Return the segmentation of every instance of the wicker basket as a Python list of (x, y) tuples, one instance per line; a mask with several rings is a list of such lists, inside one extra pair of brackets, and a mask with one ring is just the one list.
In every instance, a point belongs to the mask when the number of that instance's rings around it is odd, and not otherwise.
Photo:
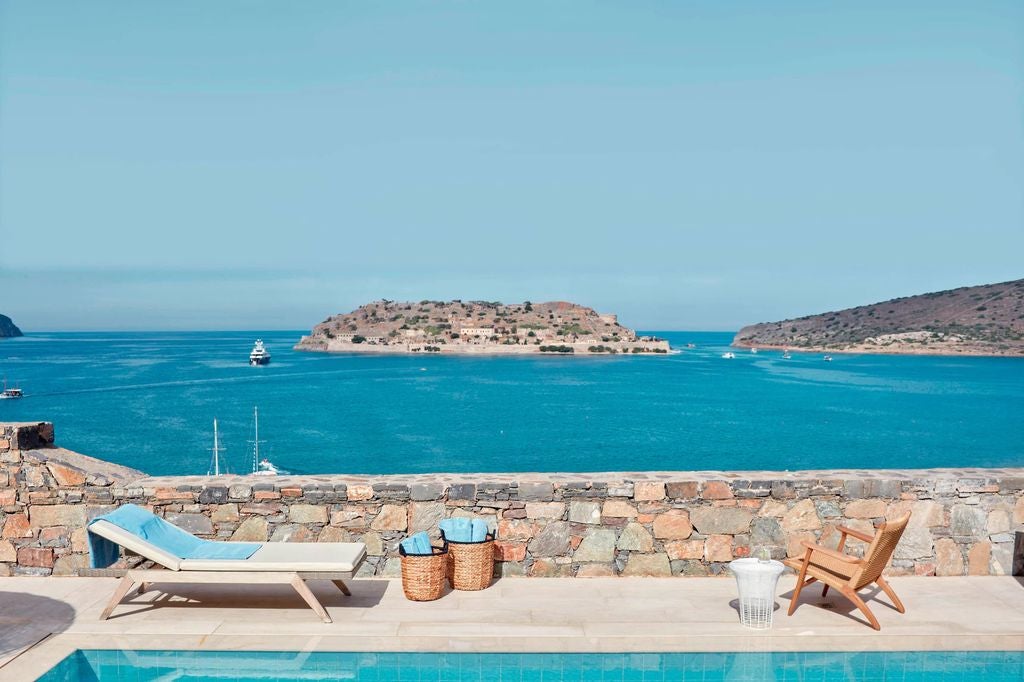
[(456, 542), (445, 539), (449, 549), (448, 570), (448, 580), (454, 590), (475, 591), (485, 589), (491, 584), (493, 578), (494, 564), (494, 536), (489, 533), (484, 541), (476, 542)]
[(414, 601), (430, 601), (438, 599), (443, 594), (449, 558), (449, 552), (447, 546), (440, 548), (432, 548), (432, 555), (410, 555), (399, 545), (403, 591), (407, 599)]

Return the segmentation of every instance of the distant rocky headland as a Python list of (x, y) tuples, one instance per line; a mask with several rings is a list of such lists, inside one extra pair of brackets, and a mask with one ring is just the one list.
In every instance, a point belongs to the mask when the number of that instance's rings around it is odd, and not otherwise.
[(960, 288), (889, 300), (884, 302), (777, 322), (756, 324), (742, 328), (733, 341), (735, 346), (789, 348), (793, 350), (947, 355), (1024, 356), (1024, 279), (1002, 283)]
[(17, 337), (24, 336), (22, 332), (13, 322), (10, 318), (4, 315), (0, 314), (0, 338), (11, 337)]
[(568, 302), (502, 304), (498, 302), (474, 301), (442, 301), (424, 300), (417, 303), (382, 300), (364, 305), (349, 313), (329, 317), (318, 325), (294, 347), (298, 350), (333, 352), (453, 354), (544, 354), (553, 355), (664, 354), (670, 351), (668, 342), (658, 338), (639, 336), (634, 331), (619, 324), (614, 314), (600, 314), (591, 308)]

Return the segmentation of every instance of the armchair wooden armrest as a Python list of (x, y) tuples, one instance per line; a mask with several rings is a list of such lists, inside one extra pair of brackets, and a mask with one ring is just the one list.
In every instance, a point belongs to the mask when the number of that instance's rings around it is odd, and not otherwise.
[(873, 536), (845, 526), (838, 526), (837, 530), (844, 535), (848, 535), (864, 542), (869, 543), (873, 541)]
[(863, 559), (840, 552), (808, 541), (802, 541), (802, 545), (811, 553), (820, 553), (837, 560), (852, 564), (857, 564), (862, 563)]

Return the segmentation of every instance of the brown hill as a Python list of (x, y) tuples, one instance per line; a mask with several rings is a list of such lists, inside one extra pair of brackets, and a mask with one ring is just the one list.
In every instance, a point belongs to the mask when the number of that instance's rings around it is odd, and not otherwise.
[(318, 325), (296, 345), (296, 349), (335, 352), (404, 353), (408, 352), (521, 354), (526, 353), (664, 353), (670, 350), (666, 341), (637, 336), (636, 332), (619, 324), (615, 315), (601, 314), (591, 308), (568, 302), (525, 303), (511, 304), (482, 301), (441, 301), (399, 302), (384, 300), (363, 305), (351, 312), (329, 317)]
[(843, 310), (776, 322), (755, 324), (742, 328), (733, 340), (734, 345), (746, 347), (773, 347), (812, 350), (894, 353), (1024, 356), (1024, 279), (1002, 283), (967, 287), (901, 298)]

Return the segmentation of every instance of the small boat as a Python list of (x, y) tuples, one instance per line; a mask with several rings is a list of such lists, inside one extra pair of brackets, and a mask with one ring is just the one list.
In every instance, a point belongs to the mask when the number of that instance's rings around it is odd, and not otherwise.
[(791, 355), (788, 350), (784, 350), (783, 354), (781, 355), (782, 359), (791, 359)]
[(277, 468), (274, 464), (267, 459), (264, 458), (258, 462), (258, 466), (257, 470), (253, 472), (253, 475), (274, 476), (286, 474), (288, 472), (283, 472)]
[(690, 349), (696, 348), (696, 344), (692, 343), (688, 343), (687, 342), (686, 347)]
[(758, 349), (756, 347), (752, 347), (749, 351), (753, 354), (757, 354), (758, 353)]
[(831, 355), (825, 355), (823, 359), (827, 362), (831, 362), (833, 359)]
[(249, 363), (251, 366), (264, 365), (269, 364), (271, 357), (270, 353), (266, 349), (262, 340), (261, 339), (257, 339), (249, 357)]
[(0, 392), (0, 399), (19, 399), (23, 397), (23, 393), (21, 389), (17, 387), (13, 388), (8, 388), (6, 379), (4, 379), (2, 392)]
[(736, 357), (734, 352), (727, 352), (720, 356), (724, 359), (733, 359)]

